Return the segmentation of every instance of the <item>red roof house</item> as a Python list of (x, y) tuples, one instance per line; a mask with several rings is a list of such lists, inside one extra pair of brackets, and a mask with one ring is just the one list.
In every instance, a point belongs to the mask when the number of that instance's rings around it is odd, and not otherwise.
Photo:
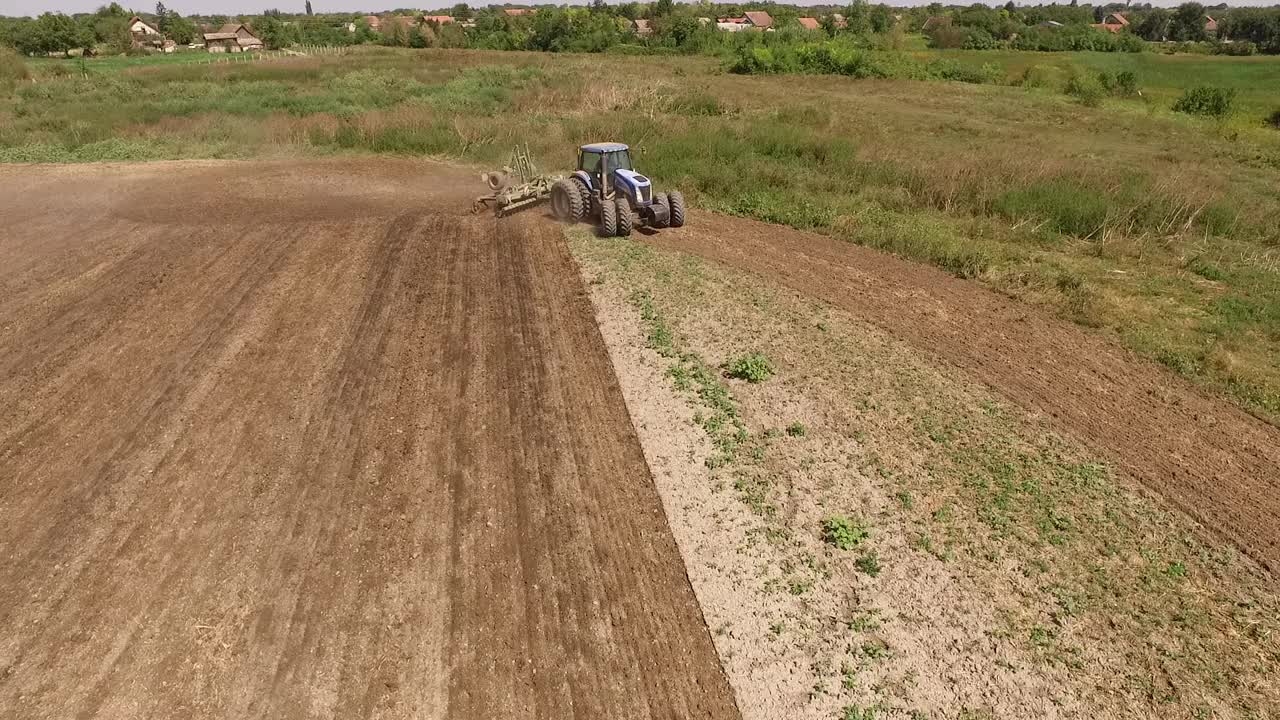
[(773, 20), (767, 12), (763, 11), (747, 11), (744, 15), (748, 23), (754, 27), (762, 30), (771, 28), (773, 25)]
[(801, 17), (797, 19), (802, 28), (806, 30), (816, 30), (820, 29), (820, 23), (816, 18), (808, 17)]

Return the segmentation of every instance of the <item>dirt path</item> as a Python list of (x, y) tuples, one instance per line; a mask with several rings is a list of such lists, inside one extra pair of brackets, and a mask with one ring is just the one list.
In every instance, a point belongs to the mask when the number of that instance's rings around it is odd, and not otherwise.
[(652, 235), (649, 242), (747, 270), (849, 311), (907, 341), (936, 360), (960, 368), (1027, 409), (1049, 416), (1059, 430), (1088, 444), (1165, 499), (1201, 522), (1209, 531), (1234, 543), (1273, 572), (1280, 571), (1280, 431), (1219, 399), (1209, 398), (1185, 381), (1083, 329), (928, 267), (830, 238), (746, 220), (698, 213), (689, 228)]
[(737, 718), (737, 712), (675, 547), (577, 274), (554, 225), (427, 214), (424, 205), (463, 207), (470, 173), (372, 160), (366, 165), (316, 163), (300, 167), (198, 163), (155, 166), (0, 170), (0, 215), (20, 220), (0, 241), (0, 714), (7, 718), (103, 717)]

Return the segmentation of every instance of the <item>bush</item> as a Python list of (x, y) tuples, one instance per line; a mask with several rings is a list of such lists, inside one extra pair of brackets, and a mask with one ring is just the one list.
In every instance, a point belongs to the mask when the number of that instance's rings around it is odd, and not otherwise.
[(1177, 112), (1210, 117), (1225, 117), (1231, 113), (1234, 101), (1235, 93), (1234, 89), (1206, 86), (1201, 86), (1187, 90), (1181, 98), (1173, 104), (1172, 109)]
[(30, 78), (30, 73), (26, 64), (20, 56), (11, 49), (0, 47), (0, 87), (7, 86), (13, 86)]
[(1272, 127), (1280, 130), (1280, 109), (1276, 109), (1268, 118), (1267, 123)]
[(1218, 43), (1214, 45), (1212, 51), (1215, 55), (1238, 56), (1251, 56), (1257, 54), (1259, 49), (1255, 43), (1248, 41), (1238, 41), (1227, 43)]
[(1072, 76), (1068, 81), (1064, 89), (1066, 94), (1076, 98), (1082, 104), (1089, 107), (1098, 107), (1107, 91), (1101, 83), (1094, 79), (1078, 76)]
[(726, 363), (725, 372), (728, 377), (745, 380), (749, 383), (755, 384), (763, 382), (771, 377), (774, 372), (770, 362), (766, 356), (758, 352), (754, 352)]
[(850, 550), (854, 548), (867, 538), (869, 534), (866, 528), (845, 516), (832, 516), (821, 520), (822, 537), (825, 542), (841, 550)]
[(1058, 69), (1052, 66), (1040, 65), (1033, 65), (1026, 68), (1023, 72), (1020, 83), (1023, 88), (1045, 88), (1056, 84), (1054, 81), (1059, 72)]
[(1122, 71), (1116, 75), (1116, 82), (1112, 93), (1124, 97), (1131, 97), (1138, 94), (1138, 87), (1135, 73), (1131, 71)]

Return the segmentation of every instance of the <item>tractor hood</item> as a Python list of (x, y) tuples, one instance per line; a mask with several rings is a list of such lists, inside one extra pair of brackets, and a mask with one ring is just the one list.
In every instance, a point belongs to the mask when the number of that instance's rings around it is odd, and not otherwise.
[(640, 205), (648, 204), (652, 199), (652, 193), (651, 184), (648, 178), (632, 170), (626, 169), (617, 169), (613, 171), (614, 188), (624, 192)]

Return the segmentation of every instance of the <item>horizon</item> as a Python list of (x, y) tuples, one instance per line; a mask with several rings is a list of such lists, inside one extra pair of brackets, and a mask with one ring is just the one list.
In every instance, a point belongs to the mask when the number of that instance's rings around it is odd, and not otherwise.
[[(289, 14), (304, 14), (305, 0), (298, 0), (296, 10), (273, 0), (204, 0), (179, 0), (172, 3), (165, 3), (167, 8), (184, 16), (247, 15), (261, 15), (266, 9), (276, 9)], [(101, 0), (0, 0), (0, 17), (35, 17), (46, 12), (59, 12), (67, 14), (91, 13), (110, 2)], [(355, 6), (360, 0), (312, 0), (313, 12), (320, 13), (385, 14), (396, 6), (377, 9)], [(1226, 4), (1232, 8), (1277, 6), (1276, 0), (1240, 0)], [(429, 0), (416, 9), (427, 10), (446, 10), (458, 3), (441, 0)], [(840, 3), (814, 1), (779, 3), (803, 7), (846, 4)], [(916, 7), (931, 4), (926, 0), (885, 3), (893, 7)], [(119, 4), (134, 12), (154, 13), (154, 3), (140, 8), (123, 2)], [(1155, 6), (1172, 8), (1182, 3), (1176, 2), (1151, 2)], [(587, 0), (570, 1), (560, 5), (587, 5)], [(1020, 8), (1052, 3), (1016, 3)], [(982, 3), (994, 7), (1004, 6), (1003, 2), (990, 1)], [(525, 3), (511, 2), (512, 5), (532, 5), (549, 3)], [(1222, 3), (1204, 3), (1206, 7), (1216, 7)], [(472, 6), (481, 9), (490, 3), (485, 3)], [(677, 4), (693, 4), (678, 1)], [(623, 3), (610, 2), (615, 6)], [(1094, 3), (1080, 3), (1087, 6)]]

